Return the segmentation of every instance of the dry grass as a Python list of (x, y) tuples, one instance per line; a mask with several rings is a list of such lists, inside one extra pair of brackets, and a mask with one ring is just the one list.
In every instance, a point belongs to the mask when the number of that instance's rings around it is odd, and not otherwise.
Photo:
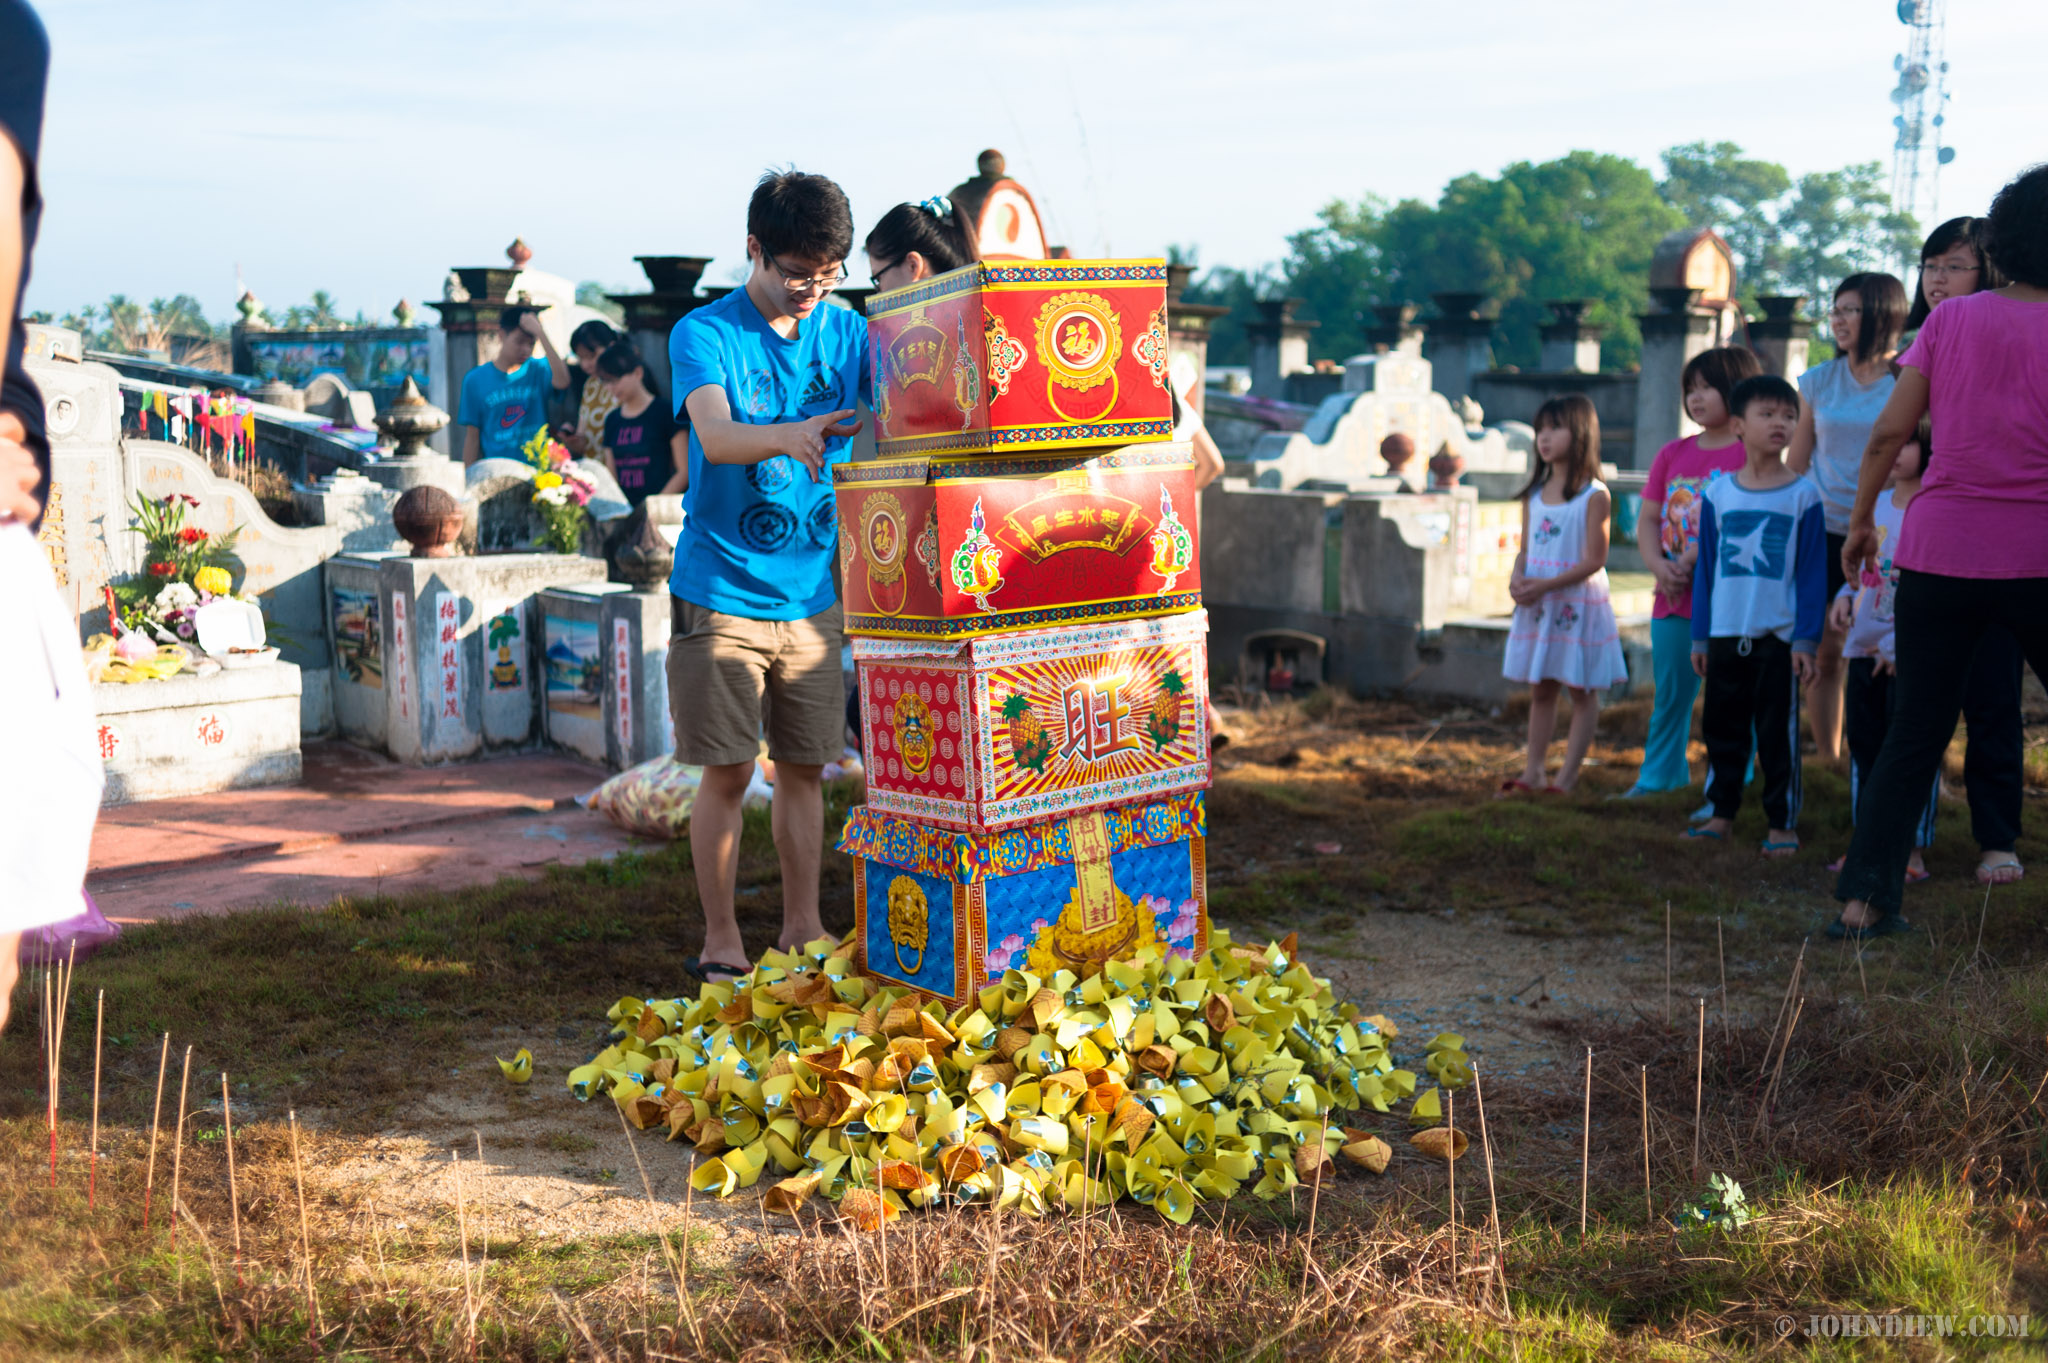
[[(1722, 1358), (1776, 1353), (1776, 1318), (1823, 1311), (2047, 1314), (2048, 974), (2041, 970), (2037, 886), (1986, 901), (1961, 878), (1960, 811), (1949, 811), (1934, 884), (1914, 888), (1913, 915), (1930, 937), (1852, 953), (1817, 941), (1807, 955), (1801, 1020), (1788, 1045), (1769, 1017), (1708, 1018), (1700, 1170), (1692, 1167), (1695, 1039), (1690, 1017), (1566, 1023), (1563, 1038), (1595, 1048), (1590, 1229), (1578, 1234), (1580, 1103), (1576, 1080), (1486, 1080), (1506, 1263), (1487, 1253), (1488, 1192), (1478, 1146), (1458, 1165), (1455, 1251), (1444, 1168), (1409, 1154), (1395, 1122), (1375, 1123), (1401, 1150), (1387, 1179), (1347, 1170), (1312, 1199), (1208, 1207), (1179, 1229), (1139, 1208), (1038, 1223), (966, 1209), (906, 1216), (881, 1236), (853, 1236), (820, 1205), (799, 1223), (684, 1234), (682, 1208), (662, 1207), (668, 1234), (561, 1238), (500, 1230), (485, 1249), (470, 1207), (467, 1293), (458, 1207), (400, 1214), (309, 1181), (309, 1239), (321, 1330), (311, 1326), (285, 1109), (317, 1110), (304, 1152), (314, 1171), (353, 1159), (372, 1132), (440, 1081), (449, 1048), (492, 1027), (598, 1039), (596, 1021), (617, 994), (673, 988), (696, 933), (686, 848), (454, 895), (187, 922), (135, 933), (82, 971), (68, 1035), (89, 1036), (92, 989), (108, 988), (110, 1048), (98, 1208), (85, 1208), (80, 1051), (68, 1059), (64, 1175), (53, 1193), (26, 1015), (0, 1059), (0, 1358), (940, 1359)], [(1730, 966), (1774, 994), (1827, 886), (1818, 851), (1784, 864), (1675, 844), (1683, 797), (1613, 806), (1593, 798), (1630, 774), (1626, 713), (1601, 740), (1584, 799), (1496, 804), (1481, 797), (1516, 747), (1513, 727), (1472, 715), (1328, 700), (1249, 717), (1210, 807), (1217, 915), (1240, 933), (1299, 925), (1378, 912), (1490, 906), (1524, 931), (1662, 936), (1649, 905), (1673, 900), (1681, 952), (1711, 953), (1717, 916), (1757, 944)], [(158, 1033), (196, 1044), (195, 1074), (233, 1073), (246, 1260), (236, 1278), (216, 1102), (198, 1101), (182, 1168), (187, 1220), (174, 1252), (163, 1220), (145, 1232), (138, 1208)], [(1759, 1213), (1742, 1231), (1674, 1232), (1669, 1218), (1701, 1197), (1706, 1172), (1738, 1177)], [(756, 949), (774, 932), (773, 849), (757, 820), (742, 847), (743, 923)], [(1809, 772), (1816, 843), (1844, 828), (1839, 783)], [(597, 1120), (579, 1149), (635, 1178), (621, 1135)], [(834, 856), (826, 868), (827, 921), (845, 925), (848, 868)], [(1896, 1346), (1900, 1357), (1994, 1356), (1996, 1343)], [(1652, 1207), (1645, 1212), (1638, 1094), (1648, 1072)], [(2048, 869), (2048, 846), (2030, 838), (2021, 854)], [(669, 1256), (688, 1264), (684, 1311)], [(649, 1163), (677, 1153), (647, 1140)]]

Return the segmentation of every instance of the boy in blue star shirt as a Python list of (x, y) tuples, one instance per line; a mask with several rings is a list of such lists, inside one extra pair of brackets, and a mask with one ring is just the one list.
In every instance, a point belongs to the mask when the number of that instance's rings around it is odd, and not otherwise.
[(1787, 469), (1782, 457), (1799, 420), (1800, 399), (1794, 386), (1775, 375), (1756, 375), (1738, 382), (1729, 398), (1733, 430), (1745, 449), (1745, 466), (1709, 484), (1702, 496), (1698, 563), (1693, 585), (1692, 666), (1705, 679), (1703, 725), (1710, 767), (1706, 793), (1714, 816), (1683, 837), (1724, 840), (1733, 826), (1754, 738), (1769, 832), (1761, 848), (1766, 856), (1787, 856), (1799, 850), (1796, 826), (1800, 805), (1800, 689), (1812, 679), (1827, 603), (1825, 520), (1820, 495), (1812, 481)]
[(776, 774), (771, 823), (783, 874), (783, 947), (795, 947), (825, 934), (817, 911), (823, 830), (821, 768), (844, 752), (841, 613), (830, 571), (839, 535), (830, 468), (848, 457), (857, 404), (871, 392), (866, 323), (860, 313), (828, 303), (826, 295), (842, 283), (853, 239), (850, 207), (838, 185), (822, 176), (791, 171), (764, 175), (749, 202), (746, 249), (752, 267), (746, 286), (684, 316), (672, 331), (669, 349), (677, 416), (689, 424), (686, 512), (670, 582), (673, 625), (667, 669), (678, 762), (704, 767), (689, 834), (706, 927), (704, 949), (692, 966), (703, 978), (730, 978), (750, 969), (733, 909), (743, 796), (752, 777), (764, 729)]

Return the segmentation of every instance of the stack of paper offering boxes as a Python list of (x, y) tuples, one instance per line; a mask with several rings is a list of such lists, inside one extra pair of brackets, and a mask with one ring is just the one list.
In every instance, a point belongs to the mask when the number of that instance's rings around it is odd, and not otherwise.
[(1208, 939), (1202, 792), (1210, 780), (1206, 657), (1191, 446), (1173, 441), (1164, 262), (1056, 260), (978, 263), (868, 300), (879, 459), (836, 468), (846, 626), (856, 667), (868, 803), (853, 810), (839, 847), (855, 858), (856, 948), (867, 972), (958, 1004), (1008, 969), (1086, 975), (1148, 947), (1199, 955)]

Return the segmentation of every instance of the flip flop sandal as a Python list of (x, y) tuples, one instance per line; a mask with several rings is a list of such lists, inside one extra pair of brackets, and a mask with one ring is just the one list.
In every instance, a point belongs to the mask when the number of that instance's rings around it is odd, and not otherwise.
[(1510, 798), (1517, 795), (1537, 793), (1536, 788), (1518, 778), (1511, 778), (1502, 782), (1495, 794), (1494, 798), (1499, 799)]
[(1720, 842), (1725, 841), (1727, 837), (1724, 833), (1696, 825), (1688, 828), (1680, 834), (1682, 839), (1693, 840), (1708, 840)]
[(1569, 789), (1555, 784), (1547, 784), (1538, 792), (1543, 795), (1568, 796), (1573, 792)]
[(1921, 883), (1931, 879), (1931, 873), (1924, 869), (1916, 871), (1909, 867), (1905, 875), (1905, 883), (1910, 884)]
[(1825, 870), (1830, 873), (1839, 874), (1845, 866), (1846, 860), (1846, 854), (1825, 865)]
[(1766, 840), (1760, 844), (1760, 853), (1766, 857), (1783, 858), (1796, 854), (1802, 848), (1799, 842), (1782, 842)]
[(694, 956), (683, 963), (685, 972), (705, 983), (732, 983), (751, 973), (753, 966), (736, 966), (714, 961), (706, 962)]
[(2016, 860), (1995, 865), (1980, 863), (1976, 870), (1976, 879), (1979, 884), (1990, 886), (2016, 883), (2023, 879), (2025, 872), (2024, 866)]

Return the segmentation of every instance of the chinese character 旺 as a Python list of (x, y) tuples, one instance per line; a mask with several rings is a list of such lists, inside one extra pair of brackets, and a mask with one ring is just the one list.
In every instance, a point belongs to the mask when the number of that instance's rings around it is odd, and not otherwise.
[(1100, 680), (1095, 686), (1096, 698), (1092, 707), (1089, 745), (1092, 758), (1139, 747), (1137, 736), (1132, 733), (1119, 738), (1122, 723), (1131, 713), (1130, 706), (1122, 701), (1121, 690), (1125, 679), (1121, 675)]

